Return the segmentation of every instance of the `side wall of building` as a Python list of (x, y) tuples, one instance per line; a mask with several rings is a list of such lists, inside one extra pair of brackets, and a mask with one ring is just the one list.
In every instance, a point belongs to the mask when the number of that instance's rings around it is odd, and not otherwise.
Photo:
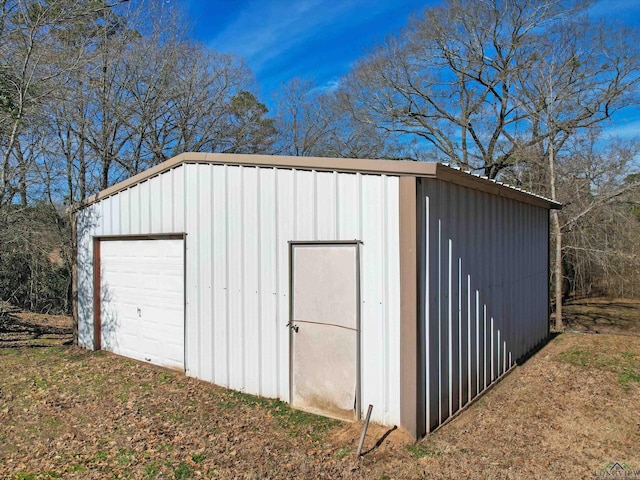
[(185, 345), (187, 374), (220, 385), (253, 394), (289, 401), (289, 270), (288, 241), (361, 240), (361, 385), (362, 405), (374, 404), (373, 419), (384, 424), (399, 424), (400, 386), (399, 200), (399, 178), (392, 176), (192, 163), (180, 165), (89, 206), (78, 213), (78, 296), (79, 344), (86, 348), (93, 349), (93, 236), (174, 233), (186, 233), (185, 279), (186, 319)]
[(420, 335), (422, 346), (420, 397), (425, 399), (424, 418), (419, 421), (430, 432), (493, 383), (519, 359), (545, 340), (548, 334), (548, 210), (447, 182), (431, 179), (421, 179), (418, 186), (419, 290)]

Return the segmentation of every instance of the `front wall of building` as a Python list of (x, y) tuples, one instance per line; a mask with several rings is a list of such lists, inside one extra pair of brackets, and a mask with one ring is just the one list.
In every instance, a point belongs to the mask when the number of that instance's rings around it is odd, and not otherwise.
[(400, 389), (399, 384), (400, 330), (398, 177), (393, 176), (296, 170), (292, 169), (185, 163), (97, 202), (78, 213), (78, 296), (79, 344), (86, 348), (93, 348), (93, 235), (186, 233), (185, 274), (185, 370), (188, 375), (252, 394), (289, 401), (289, 241), (361, 240), (361, 385), (362, 405), (374, 404), (373, 420), (386, 424), (399, 424)]

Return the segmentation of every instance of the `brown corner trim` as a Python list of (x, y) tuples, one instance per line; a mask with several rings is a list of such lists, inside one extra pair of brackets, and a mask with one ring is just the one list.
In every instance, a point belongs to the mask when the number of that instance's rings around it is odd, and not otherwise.
[(417, 383), (418, 367), (418, 313), (417, 230), (417, 182), (416, 177), (400, 177), (399, 202), (399, 237), (400, 259), (400, 424), (415, 439), (418, 434), (418, 387)]

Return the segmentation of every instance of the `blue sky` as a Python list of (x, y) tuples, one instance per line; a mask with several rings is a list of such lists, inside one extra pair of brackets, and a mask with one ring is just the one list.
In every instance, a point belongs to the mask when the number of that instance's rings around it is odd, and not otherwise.
[(284, 82), (296, 76), (315, 79), (319, 86), (329, 85), (347, 72), (353, 62), (386, 36), (397, 31), (405, 25), (410, 14), (421, 10), (427, 3), (423, 0), (392, 1), (336, 0), (187, 0), (188, 11), (195, 26), (192, 36), (217, 51), (234, 53), (244, 58), (256, 76), (265, 99)]
[[(428, 5), (440, 3), (434, 0), (196, 0), (173, 0), (185, 4), (194, 26), (192, 36), (217, 51), (234, 53), (244, 58), (256, 77), (262, 100), (271, 105), (271, 95), (283, 83), (296, 76), (314, 79), (319, 87), (329, 87), (345, 74), (356, 60), (388, 35), (397, 33), (406, 23), (411, 13), (418, 13)], [(597, 0), (591, 8), (592, 14), (605, 20), (621, 19), (630, 24), (640, 28), (640, 0)], [(607, 130), (629, 138), (640, 131), (640, 120), (638, 110), (623, 112)]]

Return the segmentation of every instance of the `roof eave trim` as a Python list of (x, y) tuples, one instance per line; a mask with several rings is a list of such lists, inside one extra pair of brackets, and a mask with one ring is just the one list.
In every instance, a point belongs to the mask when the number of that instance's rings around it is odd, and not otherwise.
[(437, 164), (436, 173), (436, 178), (440, 180), (449, 182), (487, 192), (494, 195), (504, 197), (542, 207), (549, 209), (562, 209), (562, 204), (542, 196), (505, 184), (499, 183), (493, 180), (443, 164)]
[(435, 177), (437, 164), (430, 162), (423, 162), (388, 160), (341, 158), (319, 157), (301, 157), (243, 154), (203, 153), (199, 152), (187, 152), (178, 155), (158, 165), (114, 185), (84, 200), (76, 209), (80, 209), (160, 174), (186, 163), (202, 163), (236, 165), (255, 167), (298, 169), (325, 171), (335, 171), (343, 173), (356, 173), (407, 176)]
[(296, 169), (352, 173), (404, 176), (411, 176), (423, 178), (436, 178), (508, 198), (550, 209), (561, 209), (562, 205), (544, 197), (516, 188), (446, 165), (433, 162), (317, 157), (299, 157), (264, 155), (187, 152), (178, 155), (137, 175), (116, 184), (88, 198), (71, 210), (76, 211), (122, 191), (136, 184), (140, 183), (186, 163), (204, 163), (224, 165), (235, 165), (255, 167)]

